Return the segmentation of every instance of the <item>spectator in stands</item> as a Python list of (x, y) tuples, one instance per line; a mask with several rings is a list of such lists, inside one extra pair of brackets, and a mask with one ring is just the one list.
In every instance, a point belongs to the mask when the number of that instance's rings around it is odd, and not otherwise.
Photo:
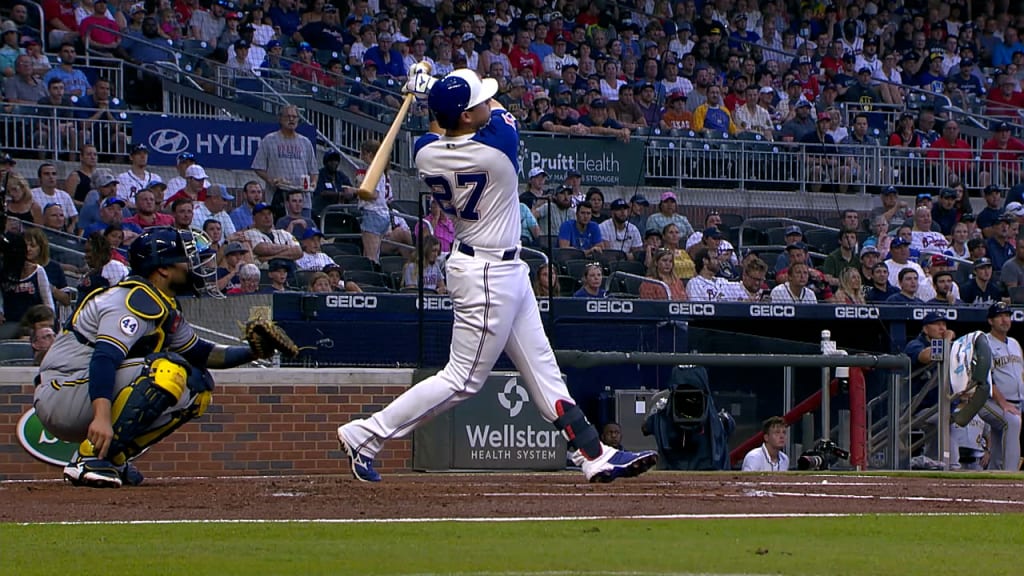
[[(952, 235), (953, 228), (959, 220), (961, 215), (956, 206), (957, 198), (957, 193), (954, 189), (946, 187), (941, 190), (939, 202), (933, 206), (931, 213), (932, 224), (938, 226), (942, 234), (947, 237)], [(945, 249), (948, 250), (948, 243)]]
[[(955, 265), (944, 256), (936, 254), (927, 254), (922, 256), (919, 262), (924, 270), (925, 275), (919, 279), (919, 284), (916, 296), (926, 302), (935, 298), (938, 293), (938, 288), (935, 283), (935, 278), (945, 272), (952, 272)], [(950, 285), (943, 287), (950, 292), (954, 298), (958, 298), (960, 294), (958, 286), (952, 280), (950, 276)], [(943, 292), (943, 297), (945, 297), (945, 292)]]
[(532, 285), (536, 298), (560, 297), (560, 285), (558, 279), (558, 271), (557, 266), (553, 263), (546, 263), (539, 266), (533, 276), (533, 281)]
[(67, 220), (64, 231), (73, 231), (77, 220), (78, 212), (73, 201), (68, 193), (57, 188), (57, 167), (47, 161), (39, 165), (37, 172), (40, 186), (31, 190), (34, 201), (41, 206), (45, 207), (54, 203), (59, 204)]
[(582, 126), (586, 127), (586, 133), (594, 135), (614, 136), (625, 143), (628, 143), (630, 139), (630, 130), (615, 120), (609, 117), (608, 110), (608, 103), (599, 97), (590, 102), (588, 114), (581, 117), (579, 121)]
[(58, 54), (59, 64), (48, 72), (42, 79), (43, 84), (48, 86), (50, 81), (56, 77), (64, 82), (65, 93), (68, 97), (75, 96), (80, 98), (91, 92), (91, 84), (83, 72), (74, 67), (77, 56), (76, 47), (71, 43), (61, 44)]
[(593, 211), (590, 202), (582, 202), (576, 206), (575, 219), (563, 222), (559, 229), (559, 248), (573, 248), (582, 250), (587, 257), (594, 256), (602, 251), (603, 241), (600, 230), (598, 225), (592, 221)]
[(149, 150), (144, 144), (137, 144), (132, 147), (129, 157), (130, 164), (129, 169), (118, 175), (117, 197), (124, 201), (130, 209), (134, 209), (135, 196), (138, 191), (148, 187), (155, 182), (162, 182), (161, 177), (154, 172), (147, 171)]
[[(646, 125), (652, 127), (659, 126), (662, 114), (662, 110), (656, 99), (655, 85), (653, 83), (644, 81), (639, 88), (639, 97), (637, 101), (637, 105), (642, 113)], [(687, 96), (691, 101), (696, 93), (697, 95), (697, 88)]]
[(90, 50), (112, 56), (114, 52), (120, 45), (119, 25), (117, 21), (111, 18), (106, 0), (93, 0), (93, 14), (79, 21), (79, 29), (83, 39), (87, 39), (87, 44)]
[(51, 78), (47, 86), (47, 96), (37, 102), (41, 107), (37, 109), (36, 114), (47, 117), (48, 121), (40, 121), (37, 126), (38, 131), (35, 145), (40, 148), (52, 150), (56, 149), (62, 152), (74, 152), (78, 146), (78, 135), (71, 101), (65, 94), (64, 82), (59, 78)]
[(986, 115), (1011, 123), (1020, 121), (1017, 111), (1024, 108), (1024, 92), (1018, 91), (1017, 82), (1010, 76), (1006, 74), (997, 75), (997, 83), (987, 92)]
[(570, 114), (570, 105), (568, 101), (561, 99), (557, 99), (552, 112), (544, 116), (539, 119), (539, 125), (544, 131), (558, 133), (577, 135), (583, 135), (588, 133), (588, 129)]
[(635, 226), (639, 230), (643, 232), (647, 231), (647, 224), (648, 212), (650, 205), (649, 201), (642, 194), (636, 194), (630, 198), (629, 203), (630, 209), (628, 218), (629, 222)]
[(865, 288), (865, 292), (872, 282), (872, 273), (876, 264), (882, 260), (882, 255), (879, 249), (873, 245), (866, 245), (861, 248), (859, 256), (860, 261), (861, 283)]
[(302, 237), (305, 229), (315, 228), (315, 224), (311, 219), (303, 216), (303, 208), (304, 192), (301, 190), (290, 190), (286, 196), (286, 214), (277, 220), (275, 224), (275, 228), (284, 230), (292, 234), (298, 238)]
[(266, 293), (270, 291), (261, 289), (260, 285), (261, 275), (260, 270), (255, 264), (249, 263), (240, 264), (239, 270), (237, 274), (239, 281), (238, 285), (233, 287), (229, 287), (225, 294), (230, 295), (238, 295), (262, 293)]
[(264, 195), (262, 187), (257, 181), (253, 180), (246, 183), (243, 187), (243, 203), (239, 206), (230, 212), (230, 216), (237, 232), (249, 229), (252, 225), (253, 221), (252, 214), (253, 208), (258, 204), (264, 202)]
[(391, 33), (385, 32), (377, 37), (378, 44), (365, 51), (364, 60), (374, 62), (377, 68), (378, 73), (385, 77), (390, 78), (396, 81), (404, 81), (407, 71), (405, 67), (402, 55), (397, 50), (393, 48), (393, 37)]
[(971, 175), (975, 170), (973, 166), (973, 154), (969, 143), (960, 136), (959, 126), (955, 120), (948, 120), (943, 127), (942, 137), (933, 142), (927, 153), (927, 157), (939, 166), (944, 179), (955, 178), (965, 182), (965, 177)]
[(814, 292), (808, 287), (809, 273), (808, 265), (804, 262), (795, 262), (789, 266), (786, 277), (786, 281), (781, 282), (771, 290), (770, 296), (772, 303), (818, 303)]
[(109, 80), (101, 78), (95, 81), (92, 94), (79, 99), (77, 104), (78, 110), (78, 117), (82, 119), (82, 142), (88, 144), (92, 144), (102, 149), (111, 151), (119, 155), (127, 152), (127, 135), (118, 122), (122, 122), (125, 117), (124, 111), (124, 104), (117, 98), (112, 97), (112, 87)]
[(953, 277), (953, 272), (949, 270), (941, 270), (933, 274), (931, 281), (934, 288), (934, 297), (925, 301), (926, 304), (935, 305), (961, 306), (963, 303), (956, 295), (954, 291), (956, 287)]
[(663, 192), (658, 207), (658, 212), (649, 216), (646, 222), (646, 230), (663, 230), (665, 226), (671, 223), (677, 225), (684, 239), (689, 237), (694, 232), (693, 228), (686, 217), (676, 212), (678, 201), (676, 194), (673, 192)]
[(421, 276), (424, 290), (432, 293), (443, 294), (447, 292), (443, 273), (439, 261), (441, 250), (439, 241), (434, 236), (426, 236), (423, 240), (422, 246), (423, 254), (422, 258), (424, 266), (421, 275), (419, 266), (420, 256), (415, 250), (411, 252), (403, 268), (402, 277), (402, 291), (418, 290), (419, 280)]
[(541, 232), (546, 235), (559, 234), (565, 222), (570, 221), (573, 214), (571, 197), (572, 187), (563, 184), (547, 201), (536, 202), (532, 211), (538, 222)]
[(147, 188), (140, 191), (136, 194), (136, 214), (124, 219), (124, 224), (132, 224), (142, 229), (152, 227), (173, 226), (174, 222), (174, 218), (169, 214), (157, 212), (156, 207), (157, 206), (155, 194), (151, 189)]
[(669, 293), (665, 294), (665, 288), (660, 284), (653, 282), (644, 282), (640, 284), (639, 291), (640, 299), (656, 300), (686, 301), (688, 297), (685, 284), (675, 273), (675, 263), (673, 250), (668, 249), (658, 249), (648, 263), (647, 268), (647, 277), (657, 280), (668, 286)]
[(236, 230), (229, 214), (226, 209), (230, 202), (234, 201), (234, 196), (230, 195), (224, 185), (213, 185), (208, 188), (204, 201), (194, 205), (193, 213), (192, 228), (202, 229), (206, 221), (211, 219), (221, 223), (223, 237), (230, 241), (240, 240), (240, 236), (236, 234)]
[(726, 133), (733, 136), (738, 131), (737, 126), (733, 123), (731, 113), (723, 106), (721, 88), (717, 86), (710, 86), (707, 90), (707, 101), (696, 108), (693, 114), (693, 129), (698, 132), (711, 131), (717, 133)]
[(106, 237), (101, 230), (88, 237), (85, 246), (85, 260), (87, 268), (82, 276), (78, 286), (78, 302), (82, 302), (91, 293), (102, 288), (116, 284), (126, 277), (129, 273), (129, 269), (121, 262), (112, 258), (112, 249)]
[(80, 165), (78, 169), (69, 174), (65, 181), (65, 187), (70, 190), (69, 194), (71, 195), (76, 206), (81, 206), (89, 193), (93, 188), (92, 177), (97, 168), (98, 158), (98, 153), (96, 147), (89, 144), (81, 146), (80, 155)]
[[(18, 338), (19, 324), (31, 307), (43, 305), (50, 310), (50, 323), (52, 327), (54, 305), (52, 297), (52, 291), (47, 274), (42, 266), (26, 257), (20, 269), (12, 271), (11, 275), (0, 281), (0, 291), (3, 297), (3, 310), (0, 316), (4, 323), (0, 330), (0, 334), (5, 338)], [(22, 236), (9, 236), (8, 241), (15, 250), (25, 251), (27, 246)]]
[[(949, 247), (948, 241), (942, 233), (937, 230), (938, 226), (932, 219), (932, 209), (920, 205), (914, 212), (914, 223), (911, 234), (911, 252), (926, 253), (933, 252), (942, 253), (947, 251)], [(947, 194), (952, 193), (955, 199), (955, 192), (948, 188), (944, 188)]]
[(298, 260), (303, 254), (298, 242), (292, 234), (273, 227), (273, 210), (267, 203), (259, 203), (253, 209), (254, 226), (243, 233), (252, 246), (252, 252), (259, 262), (266, 262), (272, 259)]
[(633, 251), (643, 248), (643, 242), (641, 234), (638, 228), (629, 222), (630, 206), (626, 201), (620, 198), (613, 201), (610, 206), (611, 217), (601, 223), (599, 227), (606, 249), (623, 251), (631, 261), (634, 257)]
[(1003, 214), (1003, 202), (1004, 196), (1003, 189), (994, 183), (984, 187), (983, 196), (986, 206), (977, 214), (976, 221), (977, 228), (981, 230), (983, 236), (987, 238), (993, 235), (999, 219)]
[(993, 229), (993, 234), (986, 240), (986, 253), (992, 264), (995, 270), (1002, 270), (1003, 264), (1015, 256), (1015, 247), (1010, 241), (1013, 236), (1011, 236), (1010, 228), (1011, 224), (1016, 223), (1016, 217), (1009, 214), (1003, 214), (996, 223)]
[(717, 301), (725, 299), (728, 283), (725, 279), (718, 276), (720, 269), (720, 261), (716, 255), (712, 255), (705, 249), (701, 249), (695, 255), (693, 259), (696, 274), (686, 284), (687, 296), (690, 301)]
[(341, 162), (341, 153), (335, 150), (331, 150), (325, 153), (323, 160), (323, 166), (320, 170), (317, 179), (317, 184), (312, 195), (312, 214), (321, 214), (326, 207), (330, 205), (352, 202), (355, 198), (354, 189), (351, 181), (346, 174), (339, 169)]
[(992, 282), (994, 263), (990, 258), (980, 258), (974, 262), (973, 267), (974, 279), (963, 286), (960, 292), (963, 303), (970, 305), (988, 305), (1001, 301), (1005, 298), (1005, 294), (997, 282)]
[(668, 96), (667, 102), (667, 106), (662, 115), (659, 126), (663, 131), (680, 130), (687, 130), (691, 128), (693, 121), (693, 114), (685, 109), (686, 97), (679, 93), (673, 93)]
[(9, 104), (3, 109), (7, 114), (29, 115), (27, 106), (32, 106), (47, 96), (46, 85), (33, 74), (33, 65), (29, 56), (22, 54), (15, 59), (15, 75), (4, 79), (3, 90), (4, 100)]
[(319, 63), (315, 61), (314, 57), (313, 48), (307, 42), (303, 42), (298, 46), (297, 61), (291, 64), (290, 71), (291, 76), (310, 83), (318, 84), (325, 73)]
[(855, 252), (858, 242), (857, 232), (853, 229), (843, 228), (838, 234), (839, 247), (829, 254), (822, 265), (822, 271), (827, 282), (834, 286), (840, 285), (843, 273), (846, 269), (860, 270), (860, 264), (859, 255)]
[(816, 296), (818, 301), (824, 302), (831, 301), (833, 294), (830, 283), (826, 279), (824, 274), (812, 266), (807, 247), (802, 241), (786, 246), (786, 253), (789, 265), (776, 273), (776, 282), (781, 283), (787, 282), (789, 271), (794, 264), (801, 263), (806, 265), (808, 270), (808, 278), (804, 283)]
[(581, 279), (581, 288), (573, 294), (573, 298), (606, 298), (606, 292), (603, 288), (604, 279), (602, 265), (596, 261), (585, 265), (583, 275)]
[[(17, 219), (30, 224), (41, 224), (43, 220), (42, 209), (34, 199), (27, 181), (19, 175), (12, 173), (6, 179), (7, 194), (5, 208), (6, 215), (10, 218)], [(9, 220), (9, 229), (13, 221)]]
[(175, 167), (178, 175), (170, 179), (167, 183), (167, 191), (173, 196), (186, 187), (187, 181), (186, 173), (188, 168), (196, 164), (196, 159), (194, 154), (189, 152), (183, 152), (178, 155), (176, 159), (176, 163)]
[(878, 215), (873, 218), (872, 223), (872, 234), (864, 241), (863, 245), (866, 246), (874, 247), (882, 257), (888, 255), (891, 241), (893, 237), (888, 234), (889, 223), (884, 215)]
[(760, 302), (767, 299), (769, 292), (765, 283), (768, 267), (764, 261), (755, 255), (751, 258), (743, 261), (742, 266), (742, 273), (739, 281), (730, 282), (726, 284), (724, 299), (728, 301), (739, 302)]
[(844, 139), (840, 141), (842, 153), (844, 157), (843, 164), (840, 168), (840, 184), (839, 189), (842, 194), (846, 192), (848, 183), (858, 181), (868, 183), (873, 181), (873, 172), (877, 169), (874, 162), (875, 152), (874, 148), (879, 144), (877, 139), (868, 133), (869, 125), (867, 113), (860, 112), (855, 117), (853, 131)]
[(79, 215), (78, 224), (79, 230), (91, 229), (101, 223), (100, 216), (102, 203), (108, 198), (116, 197), (117, 181), (116, 177), (107, 169), (98, 169), (94, 174), (93, 182), (96, 188), (87, 195)]
[(190, 38), (207, 43), (211, 49), (218, 47), (217, 43), (227, 26), (225, 17), (228, 5), (227, 0), (215, 0), (208, 10), (199, 9), (194, 11), (189, 22), (190, 32)]
[[(672, 251), (674, 256), (675, 274), (685, 282), (694, 277), (697, 273), (695, 266), (696, 254), (692, 257), (685, 247), (685, 240), (677, 224), (669, 223), (661, 230), (661, 247), (668, 250)], [(718, 260), (717, 248), (705, 250), (714, 258)], [(715, 274), (719, 274), (721, 270), (720, 266), (715, 269)]]
[(922, 140), (921, 135), (914, 129), (914, 116), (909, 112), (902, 112), (899, 117), (896, 128), (889, 137), (888, 144), (891, 147), (911, 149), (917, 149), (922, 148)]
[(799, 142), (803, 141), (805, 137), (814, 133), (817, 125), (810, 114), (812, 106), (807, 100), (799, 100), (796, 104), (794, 117), (784, 123), (781, 130), (782, 140), (788, 142)]
[(277, 258), (271, 258), (267, 264), (267, 274), (269, 281), (269, 286), (265, 287), (265, 293), (284, 292), (291, 291), (288, 281), (289, 274), (292, 269), (293, 263), (289, 260)]
[(174, 227), (179, 229), (190, 230), (193, 218), (194, 210), (194, 201), (186, 197), (182, 197), (173, 201), (171, 205), (171, 213), (174, 220)]
[(741, 132), (751, 132), (760, 134), (769, 141), (773, 139), (774, 128), (770, 116), (769, 111), (759, 104), (758, 95), (760, 88), (757, 84), (751, 84), (746, 88), (744, 105), (737, 107), (734, 114), (735, 122)]
[[(265, 136), (261, 141), (251, 167), (264, 182), (273, 190), (272, 207), (283, 216), (284, 188), (304, 188), (304, 215), (309, 218), (312, 205), (311, 192), (315, 189), (319, 170), (317, 166), (315, 150), (311, 141), (296, 131), (300, 120), (298, 109), (295, 105), (286, 105), (280, 110), (279, 117), (280, 129)], [(304, 177), (308, 177), (310, 183), (307, 191), (303, 186)]]
[(982, 179), (984, 181), (992, 181), (993, 177), (997, 182), (1007, 184), (1018, 184), (1021, 180), (1021, 162), (1024, 157), (1024, 142), (1012, 136), (1010, 125), (1005, 122), (1000, 122), (996, 126), (992, 137), (983, 144), (983, 151), (982, 160), (984, 161)]
[(783, 238), (785, 243), (783, 253), (776, 258), (775, 270), (777, 274), (786, 268), (789, 264), (788, 252), (784, 249), (792, 245), (803, 242), (804, 238), (801, 228), (796, 225), (790, 225), (784, 229), (784, 234)]
[(878, 263), (873, 268), (871, 274), (871, 281), (865, 294), (865, 298), (868, 303), (873, 303), (886, 302), (892, 295), (896, 294), (900, 291), (888, 281), (889, 269), (885, 263)]
[(335, 262), (326, 254), (322, 252), (323, 233), (318, 229), (314, 227), (310, 227), (303, 230), (302, 234), (299, 238), (302, 251), (302, 256), (296, 261), (296, 265), (299, 270), (321, 270), (326, 266)]
[(44, 231), (39, 228), (27, 228), (24, 232), (24, 240), (26, 248), (26, 260), (40, 266), (44, 269), (51, 292), (51, 297), (55, 304), (67, 306), (72, 302), (67, 288), (68, 284), (66, 276), (60, 263), (50, 259), (49, 241)]
[(890, 244), (890, 258), (884, 262), (888, 269), (888, 282), (894, 286), (899, 284), (899, 272), (906, 268), (912, 268), (918, 273), (918, 277), (922, 277), (925, 273), (918, 263), (909, 260), (911, 251), (911, 240), (903, 236), (897, 236)]
[(906, 268), (899, 271), (898, 275), (899, 291), (887, 298), (886, 303), (893, 304), (904, 304), (923, 303), (923, 300), (916, 296), (919, 286), (919, 273), (915, 270)]
[(100, 204), (99, 217), (99, 221), (91, 225), (87, 228), (83, 228), (83, 236), (87, 238), (96, 232), (104, 232), (111, 226), (121, 226), (123, 230), (122, 240), (122, 244), (129, 245), (138, 235), (142, 233), (142, 229), (133, 224), (123, 225), (123, 217), (125, 205), (123, 200), (114, 196), (104, 198)]
[(535, 166), (528, 171), (527, 188), (519, 197), (520, 202), (533, 209), (538, 201), (547, 201), (547, 192), (545, 188), (548, 174), (540, 166)]
[(58, 46), (66, 42), (74, 43), (79, 39), (78, 28), (78, 22), (75, 15), (75, 5), (74, 0), (46, 0), (42, 2), (45, 24), (48, 31), (48, 46)]
[(62, 206), (56, 203), (52, 203), (43, 207), (43, 226), (49, 229), (65, 233), (71, 233), (67, 228), (66, 218)]
[(1024, 237), (1020, 237), (1016, 239), (1016, 252), (1015, 257), (1007, 261), (1002, 267), (1000, 277), (1000, 282), (1008, 291), (1012, 291), (1012, 289), (1024, 286)]

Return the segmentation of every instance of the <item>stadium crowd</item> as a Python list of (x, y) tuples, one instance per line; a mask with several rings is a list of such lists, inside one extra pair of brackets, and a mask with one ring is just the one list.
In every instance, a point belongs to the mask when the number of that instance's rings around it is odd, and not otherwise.
[[(421, 274), (432, 289), (443, 293), (443, 259), (451, 244), (451, 220), (431, 205), (423, 271), (411, 245), (422, 228), (383, 205), (360, 205), (362, 255), (324, 239), (316, 227), (325, 206), (352, 201), (351, 184), (337, 166), (341, 157), (304, 152), (302, 171), (282, 180), (267, 173), (274, 161), (258, 155), (252, 166), (258, 177), (236, 191), (210, 182), (199, 157), (180, 155), (177, 177), (164, 184), (147, 166), (147, 150), (128, 133), (122, 112), (161, 107), (149, 64), (169, 59), (211, 79), (262, 75), (336, 91), (337, 102), (350, 112), (377, 116), (398, 103), (400, 85), (410, 65), (428, 60), (437, 76), (464, 66), (499, 80), (501, 102), (530, 130), (597, 135), (627, 141), (638, 132), (757, 133), (761, 138), (823, 147), (809, 161), (817, 173), (831, 173), (841, 189), (866, 171), (862, 147), (917, 149), (943, 167), (940, 185), (908, 207), (893, 187), (878, 190), (879, 208), (840, 223), (832, 238), (810, 240), (798, 226), (778, 231), (779, 249), (737, 253), (735, 231), (712, 209), (697, 227), (680, 213), (681, 192), (605, 200), (601, 189), (582, 187), (583, 174), (571, 172), (552, 188), (540, 168), (529, 172), (521, 206), (524, 245), (554, 249), (559, 266), (534, 268), (549, 279), (539, 292), (592, 297), (611, 295), (667, 299), (854, 303), (924, 301), (973, 304), (1005, 299), (1020, 285), (1021, 259), (1015, 257), (1022, 191), (998, 186), (967, 150), (979, 146), (1009, 184), (1016, 185), (1024, 143), (1013, 136), (1024, 99), (1024, 45), (1017, 36), (1022, 20), (991, 5), (849, 2), (843, 5), (721, 0), (714, 2), (492, 2), (412, 1), (296, 2), (43, 0), (42, 4), (14, 3), (0, 27), (0, 62), (5, 110), (13, 115), (54, 110), (60, 121), (40, 123), (30, 142), (10, 146), (15, 152), (63, 149), (81, 166), (67, 175), (45, 162), (35, 174), (19, 174), (14, 157), (6, 159), (8, 213), (16, 219), (83, 238), (97, 260), (81, 271), (88, 287), (114, 281), (125, 273), (122, 250), (145, 226), (170, 225), (201, 229), (220, 253), (222, 291), (229, 293), (288, 288), (337, 289), (410, 288)], [(992, 123), (984, 141), (968, 142), (954, 117), (957, 110), (979, 113)], [(82, 63), (85, 52), (124, 62), (122, 77)], [(975, 217), (969, 199), (972, 187), (984, 191), (985, 207)], [(637, 283), (607, 280), (616, 271), (650, 279)], [(99, 160), (125, 168), (119, 174), (97, 167)], [(300, 282), (300, 271), (309, 271), (317, 282)], [(282, 109), (282, 123), (300, 118)], [(373, 147), (363, 149), (363, 161), (373, 159)], [(879, 129), (877, 110), (889, 112)], [(51, 290), (67, 290), (51, 277)]]

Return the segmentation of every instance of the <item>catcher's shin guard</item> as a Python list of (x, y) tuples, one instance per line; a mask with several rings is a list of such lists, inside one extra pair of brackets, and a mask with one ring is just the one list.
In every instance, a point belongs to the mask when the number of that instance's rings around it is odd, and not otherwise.
[(569, 448), (580, 451), (586, 459), (592, 460), (602, 455), (602, 448), (597, 430), (586, 418), (582, 411), (575, 405), (569, 402), (558, 400), (555, 406), (558, 415), (553, 424), (561, 431), (568, 441)]
[[(179, 355), (172, 353), (161, 353), (149, 356), (139, 376), (130, 384), (118, 392), (112, 403), (112, 425), (114, 434), (108, 453), (108, 460), (117, 465), (123, 465), (127, 459), (139, 454), (143, 449), (166, 435), (169, 430), (151, 439), (154, 431), (150, 429), (161, 415), (180, 400), (189, 388), (190, 375), (193, 371), (186, 360)], [(83, 456), (93, 455), (92, 444), (85, 440), (79, 450)], [(150, 440), (141, 446), (139, 441), (144, 439)]]

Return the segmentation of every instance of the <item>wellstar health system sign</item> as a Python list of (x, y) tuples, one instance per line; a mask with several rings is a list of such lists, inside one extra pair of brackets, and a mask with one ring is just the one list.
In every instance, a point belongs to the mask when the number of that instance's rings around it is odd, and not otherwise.
[(643, 183), (643, 143), (635, 140), (628, 144), (611, 137), (557, 137), (523, 134), (519, 152), (520, 178), (525, 181), (530, 170), (538, 166), (547, 173), (549, 182), (560, 183), (569, 172), (575, 170), (582, 174), (582, 186), (635, 186)]

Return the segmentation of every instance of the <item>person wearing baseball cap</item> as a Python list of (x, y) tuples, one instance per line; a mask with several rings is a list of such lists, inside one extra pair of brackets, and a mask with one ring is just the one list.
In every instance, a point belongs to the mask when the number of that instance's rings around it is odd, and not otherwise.
[(1015, 256), (1015, 249), (1011, 227), (1020, 221), (1014, 214), (1007, 213), (1003, 213), (992, 228), (992, 234), (986, 239), (986, 256), (991, 259), (993, 266), (996, 270), (1001, 270), (1004, 264)]
[(240, 287), (240, 278), (238, 274), (242, 265), (252, 260), (249, 248), (240, 242), (234, 241), (226, 244), (221, 253), (223, 258), (221, 264), (217, 269), (217, 287), (221, 292), (226, 294), (229, 289)]
[[(861, 248), (859, 253), (861, 280), (862, 286), (866, 288), (871, 286), (872, 282), (872, 272), (874, 268), (881, 260), (882, 255), (878, 247), (873, 245), (866, 245)], [(886, 280), (887, 278), (887, 270), (886, 272)]]
[(272, 259), (298, 260), (302, 255), (302, 249), (292, 233), (274, 227), (274, 210), (271, 204), (260, 202), (253, 207), (253, 226), (243, 232), (245, 239), (249, 242), (254, 256), (260, 262), (267, 262)]
[(547, 193), (545, 187), (547, 180), (547, 173), (541, 166), (533, 166), (527, 174), (527, 188), (519, 197), (519, 201), (527, 206), (528, 208), (533, 209), (538, 201), (546, 201)]
[(892, 286), (900, 286), (899, 276), (899, 272), (906, 268), (910, 268), (917, 272), (919, 278), (924, 277), (924, 272), (920, 265), (910, 259), (911, 253), (911, 239), (901, 236), (897, 236), (890, 242), (890, 258), (884, 262), (889, 270), (888, 281)]
[(149, 187), (151, 183), (163, 181), (158, 174), (147, 170), (148, 158), (148, 148), (142, 144), (136, 144), (131, 147), (129, 154), (130, 165), (128, 169), (118, 175), (119, 184), (117, 191), (118, 197), (125, 201), (128, 208), (134, 209), (134, 196), (139, 190)]
[(694, 233), (694, 229), (686, 217), (677, 213), (678, 199), (674, 192), (670, 191), (662, 193), (658, 206), (658, 211), (648, 217), (646, 224), (646, 230), (654, 229), (664, 233), (664, 228), (670, 224), (675, 224), (679, 229), (680, 237), (685, 239)]
[(205, 230), (205, 225), (208, 220), (215, 220), (221, 224), (222, 239), (232, 240), (238, 238), (234, 224), (227, 209), (233, 208), (234, 196), (230, 194), (225, 185), (212, 185), (207, 188), (205, 199), (194, 205), (193, 220), (192, 227), (201, 230)]
[[(986, 171), (998, 170), (1010, 182), (1021, 182), (1021, 158), (1024, 154), (1024, 141), (1012, 136), (1011, 127), (1007, 122), (999, 122), (993, 126), (993, 136), (983, 143), (982, 161), (990, 164)], [(977, 80), (972, 75), (972, 79)]]
[(992, 259), (985, 257), (973, 261), (973, 279), (960, 289), (960, 296), (965, 305), (975, 305), (1001, 301), (1006, 296), (998, 282), (992, 282), (994, 268)]
[(110, 170), (102, 167), (93, 172), (91, 179), (96, 193), (90, 192), (82, 206), (79, 213), (78, 224), (79, 229), (84, 230), (94, 229), (101, 220), (100, 216), (104, 201), (110, 198), (115, 198), (119, 181)]
[(643, 239), (639, 230), (636, 226), (629, 222), (630, 212), (630, 203), (620, 197), (611, 202), (609, 206), (611, 217), (600, 223), (599, 227), (606, 249), (616, 250), (624, 252), (629, 259), (634, 259), (633, 251), (643, 248)]
[(186, 175), (186, 170), (191, 166), (197, 164), (195, 154), (188, 152), (183, 152), (177, 155), (175, 167), (177, 172), (176, 176), (170, 179), (167, 183), (167, 190), (172, 196), (185, 188), (187, 184)]
[(989, 306), (987, 316), (990, 329), (987, 335), (987, 342), (991, 352), (992, 363), (991, 367), (992, 393), (978, 414), (992, 428), (990, 452), (992, 457), (988, 469), (1017, 472), (1020, 466), (1021, 407), (1024, 400), (1024, 383), (1022, 379), (1020, 359), (1024, 354), (1018, 341), (1009, 335), (1013, 320), (1013, 311), (1005, 301), (997, 301)]

